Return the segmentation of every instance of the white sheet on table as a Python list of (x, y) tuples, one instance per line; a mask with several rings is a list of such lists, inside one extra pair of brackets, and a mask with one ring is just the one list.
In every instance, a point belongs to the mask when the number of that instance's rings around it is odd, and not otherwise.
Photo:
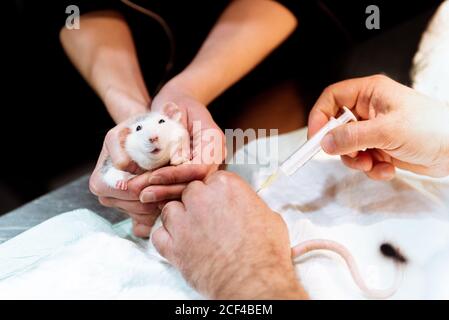
[[(378, 248), (381, 242), (388, 241), (399, 247), (409, 260), (401, 286), (394, 298), (449, 298), (447, 286), (449, 282), (449, 213), (445, 199), (449, 199), (448, 184), (443, 180), (425, 179), (407, 175), (390, 182), (376, 182), (368, 179), (361, 174), (346, 168), (336, 159), (313, 160), (299, 171), (294, 178), (279, 182), (283, 188), (272, 187), (262, 195), (272, 208), (281, 213), (289, 228), (292, 244), (308, 239), (323, 238), (339, 241), (351, 250), (370, 285), (379, 288), (389, 286), (393, 280), (394, 270), (391, 262), (380, 256)], [(152, 250), (129, 237), (129, 224), (113, 228), (104, 220), (86, 210), (81, 210), (56, 217), (1, 245), (0, 252), (0, 298), (124, 298), (172, 299), (201, 298), (184, 281), (177, 271), (151, 254)], [(351, 279), (343, 261), (332, 253), (319, 252), (297, 261), (297, 270), (303, 284), (313, 298), (323, 299), (332, 298), (363, 298)], [(260, 172), (254, 176), (262, 180)]]
[(184, 281), (177, 271), (148, 253), (145, 244), (129, 237), (130, 223), (126, 223), (113, 227), (105, 220), (90, 211), (82, 209), (60, 215), (33, 228), (0, 246), (0, 299), (166, 299), (201, 298)]
[[(449, 262), (449, 184), (447, 180), (429, 179), (399, 172), (399, 177), (390, 182), (379, 182), (368, 179), (364, 174), (346, 168), (336, 159), (326, 157), (308, 163), (291, 179), (285, 178), (277, 182), (269, 189), (261, 194), (271, 208), (281, 213), (289, 228), (292, 245), (305, 240), (319, 238), (335, 240), (345, 245), (353, 254), (370, 286), (376, 288), (385, 288), (392, 284), (394, 276), (394, 267), (390, 261), (381, 256), (379, 249), (381, 243), (388, 242), (400, 248), (409, 261), (405, 269), (404, 280), (394, 298), (404, 299), (411, 298), (449, 298), (447, 286)], [(342, 259), (332, 253), (318, 252), (305, 259), (299, 260), (297, 266), (298, 274), (312, 298), (324, 299), (331, 298), (363, 298), (353, 282)], [(260, 176), (259, 181), (263, 181), (264, 177)]]

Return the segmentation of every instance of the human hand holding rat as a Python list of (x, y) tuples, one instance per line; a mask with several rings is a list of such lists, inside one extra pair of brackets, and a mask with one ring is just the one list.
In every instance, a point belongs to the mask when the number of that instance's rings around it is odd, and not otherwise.
[[(212, 119), (206, 107), (180, 89), (175, 90), (171, 87), (170, 90), (165, 89), (155, 98), (151, 108), (151, 112), (165, 113), (164, 109), (175, 101), (180, 105), (175, 104), (181, 115), (181, 123), (187, 127), (193, 141), (193, 158), (189, 163), (176, 165), (183, 162), (172, 161), (171, 163), (178, 166), (168, 166), (152, 171), (144, 172), (131, 158), (125, 147), (125, 140), (127, 136), (127, 128), (136, 121), (136, 117), (130, 118), (109, 131), (105, 139), (104, 149), (106, 154), (110, 155), (113, 166), (118, 169), (136, 174), (142, 173), (128, 181), (126, 192), (131, 195), (118, 198), (111, 194), (111, 188), (107, 186), (101, 178), (103, 163), (107, 156), (103, 157), (103, 162), (99, 161), (91, 179), (91, 184), (95, 183), (98, 187), (91, 187), (94, 193), (98, 195), (101, 203), (107, 206), (119, 208), (128, 213), (133, 218), (134, 232), (137, 236), (148, 236), (158, 213), (158, 209), (168, 200), (179, 198), (187, 182), (198, 179), (202, 180), (208, 174), (216, 170), (224, 157), (224, 141), (223, 134)], [(138, 210), (138, 216), (131, 210)], [(144, 217), (145, 213), (150, 216)]]
[(104, 180), (102, 170), (105, 161), (109, 156), (109, 152), (105, 142), (99, 157), (97, 164), (90, 178), (89, 185), (91, 192), (98, 197), (99, 202), (104, 206), (108, 207), (115, 208), (129, 215), (133, 221), (133, 233), (137, 236), (144, 237), (148, 236), (151, 229), (160, 213), (160, 210), (157, 203), (144, 204), (139, 201), (140, 190), (134, 188), (131, 183), (127, 190), (122, 190), (109, 187)]
[(447, 123), (449, 119), (449, 105), (430, 98), (396, 82), (384, 76), (372, 76), (368, 77), (343, 81), (328, 87), (322, 94), (313, 108), (309, 116), (309, 137), (318, 131), (331, 117), (336, 115), (340, 107), (346, 104), (361, 121), (346, 124), (334, 129), (324, 137), (321, 144), (325, 152), (342, 156), (342, 161), (349, 167), (363, 171), (371, 178), (379, 180), (388, 180), (394, 178), (395, 168), (400, 168), (420, 174), (437, 177), (449, 175), (449, 127)]
[[(138, 115), (118, 125), (109, 132), (105, 140), (103, 153), (107, 156), (102, 156), (91, 179), (91, 188), (94, 193), (100, 196), (100, 202), (107, 205), (120, 208), (133, 216), (134, 212), (127, 209), (136, 209), (143, 207), (135, 203), (135, 198), (140, 192), (142, 187), (137, 183), (132, 183), (133, 179), (138, 177), (135, 167), (139, 171), (151, 171), (168, 164), (176, 165), (190, 161), (190, 135), (181, 123), (182, 114), (176, 104), (168, 103), (160, 110)], [(135, 234), (141, 236), (147, 236), (154, 222), (154, 217), (158, 212), (152, 207), (150, 212), (153, 217), (146, 223), (133, 219)], [(110, 190), (130, 191), (133, 199), (119, 198), (111, 194)], [(140, 210), (139, 214), (146, 214), (145, 210)], [(110, 136), (114, 137), (108, 140)]]
[(182, 195), (182, 202), (173, 201), (166, 204), (161, 215), (163, 226), (152, 233), (152, 241), (159, 253), (178, 269), (189, 283), (200, 292), (208, 297), (216, 299), (287, 299), (306, 298), (307, 296), (297, 280), (293, 265), (287, 227), (281, 217), (272, 211), (243, 180), (236, 175), (225, 171), (219, 171), (209, 175), (204, 181), (196, 181), (189, 183)]
[(139, 198), (144, 203), (157, 203), (164, 201), (180, 198), (181, 194), (187, 183), (194, 180), (202, 180), (209, 174), (217, 170), (225, 157), (225, 148), (224, 135), (220, 128), (215, 123), (206, 107), (183, 88), (168, 84), (161, 91), (154, 99), (151, 108), (152, 111), (159, 111), (168, 101), (173, 102), (180, 108), (182, 115), (182, 121), (190, 134), (191, 138), (192, 160), (188, 163), (183, 164), (176, 166), (165, 166), (154, 171), (145, 173), (134, 179), (133, 183), (138, 185), (143, 188)]

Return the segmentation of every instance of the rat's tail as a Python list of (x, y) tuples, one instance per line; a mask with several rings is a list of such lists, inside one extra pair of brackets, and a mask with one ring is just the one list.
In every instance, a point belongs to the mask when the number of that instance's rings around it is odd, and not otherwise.
[(316, 239), (314, 240), (309, 240), (292, 247), (292, 257), (295, 258), (305, 254), (311, 251), (320, 250), (327, 250), (335, 252), (344, 259), (356, 284), (366, 297), (373, 299), (385, 299), (393, 295), (398, 289), (403, 277), (403, 271), (402, 264), (395, 259), (397, 270), (394, 283), (390, 288), (384, 289), (373, 289), (368, 287), (362, 277), (356, 262), (351, 253), (342, 245), (334, 241), (328, 240)]

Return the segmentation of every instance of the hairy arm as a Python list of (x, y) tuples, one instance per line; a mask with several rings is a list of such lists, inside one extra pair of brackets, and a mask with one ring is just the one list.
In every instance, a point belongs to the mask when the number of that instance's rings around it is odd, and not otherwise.
[(97, 11), (80, 16), (82, 27), (78, 30), (70, 30), (63, 27), (60, 33), (61, 42), (69, 58), (84, 78), (101, 98), (115, 122), (121, 122), (133, 115), (146, 111), (150, 102), (150, 98), (142, 77), (130, 29), (122, 16), (114, 11)]

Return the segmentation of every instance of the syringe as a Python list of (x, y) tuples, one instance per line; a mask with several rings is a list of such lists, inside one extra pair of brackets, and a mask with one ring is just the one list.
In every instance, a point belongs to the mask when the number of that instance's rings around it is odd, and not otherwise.
[(257, 191), (257, 193), (261, 191), (272, 184), (279, 176), (281, 174), (288, 176), (292, 175), (300, 168), (317, 154), (321, 149), (321, 141), (328, 132), (337, 127), (348, 122), (357, 120), (353, 113), (345, 106), (343, 108), (344, 112), (337, 118), (332, 117), (318, 132), (300, 147), (288, 158), (284, 161), (274, 173), (267, 178)]

